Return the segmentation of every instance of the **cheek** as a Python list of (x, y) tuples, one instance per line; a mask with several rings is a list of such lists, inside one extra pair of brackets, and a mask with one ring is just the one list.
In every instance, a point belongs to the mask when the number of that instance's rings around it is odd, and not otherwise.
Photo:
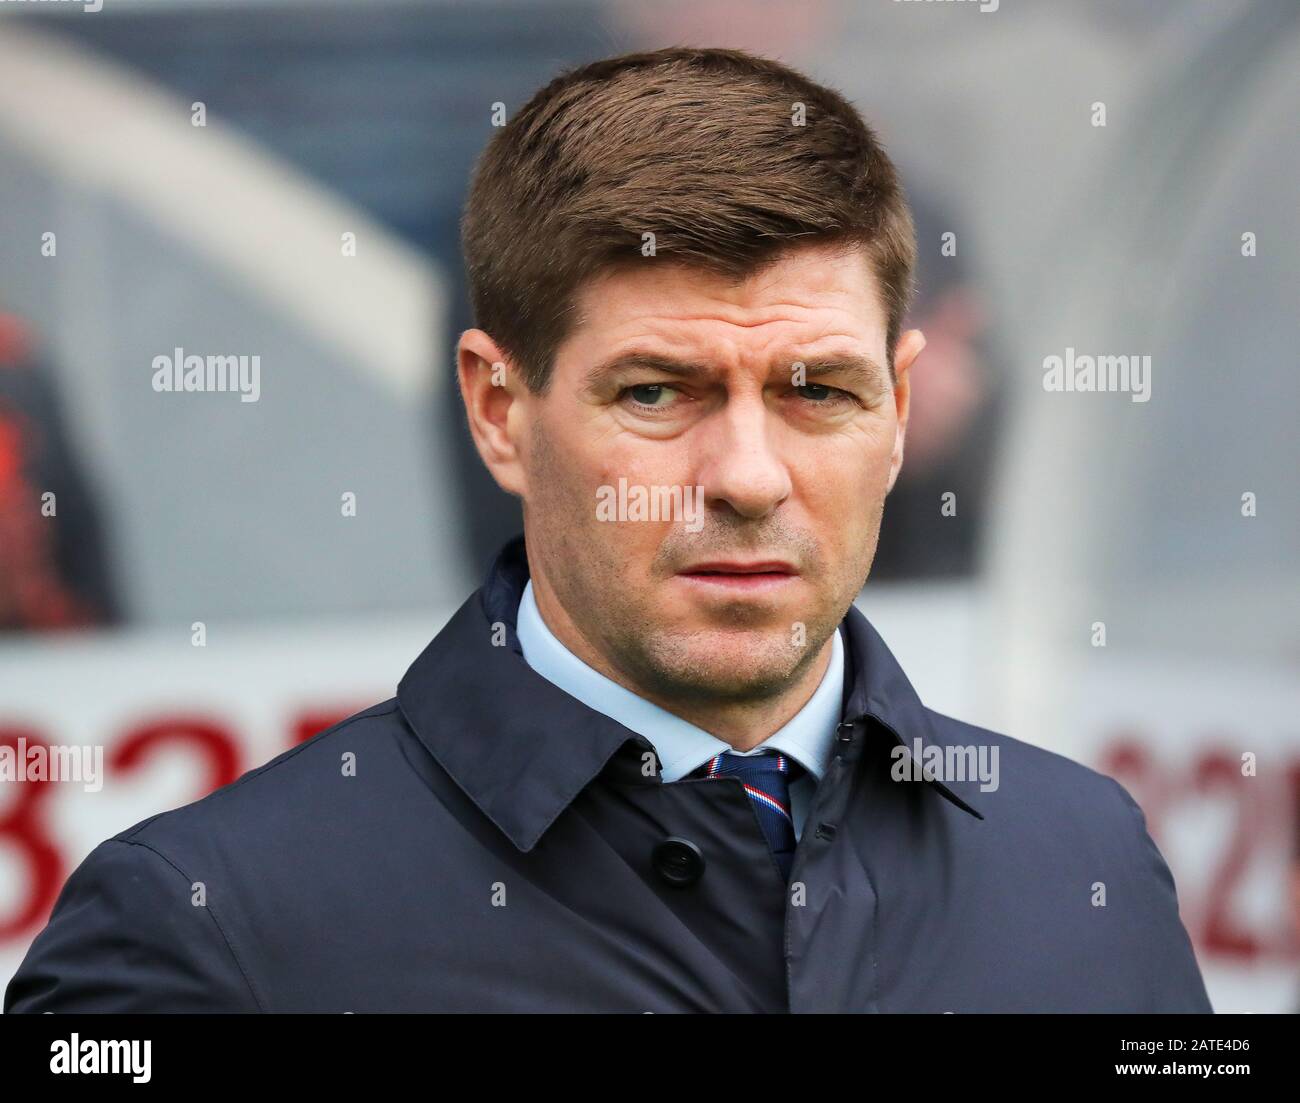
[(873, 514), (886, 491), (891, 463), (893, 441), (892, 432), (858, 434), (836, 441), (833, 445), (823, 441), (806, 456), (801, 464), (806, 500), (825, 521), (848, 525)]
[[(689, 480), (673, 481), (688, 467), (659, 442), (652, 448), (604, 446), (578, 460), (574, 472), (576, 509), (582, 510), (573, 527), (585, 527), (591, 540), (605, 550), (601, 553), (617, 566), (618, 574), (627, 578), (649, 573), (663, 542), (691, 516), (685, 510), (698, 508), (695, 498), (685, 497), (695, 492)], [(647, 504), (652, 499), (662, 504), (661, 488), (680, 489), (683, 505), (656, 505), (652, 515)]]
[(691, 466), (684, 442), (632, 441), (623, 440), (607, 443), (591, 450), (585, 468), (592, 494), (597, 486), (610, 486), (617, 489), (622, 479), (628, 488), (670, 488), (694, 485)]
[(563, 424), (564, 418), (559, 418), (560, 424), (547, 424), (545, 431), (537, 434), (529, 477), (538, 500), (546, 502), (550, 512), (564, 515), (569, 523), (587, 524), (594, 516), (597, 488), (604, 484), (617, 483), (617, 463), (611, 463), (608, 453), (581, 439)]
[(888, 492), (896, 435), (896, 423), (892, 421), (880, 425), (875, 431), (863, 436), (856, 458), (856, 462), (852, 462), (853, 476), (859, 484), (858, 492), (871, 515), (876, 515)]

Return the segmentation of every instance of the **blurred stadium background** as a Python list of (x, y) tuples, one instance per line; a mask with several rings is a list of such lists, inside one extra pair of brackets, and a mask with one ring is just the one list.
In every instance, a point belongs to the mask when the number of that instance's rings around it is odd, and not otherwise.
[[(859, 599), (932, 707), (1059, 751), (1119, 778), (1137, 798), (1174, 872), (1183, 911), (1217, 1011), (1294, 1011), (1300, 1008), (1300, 530), (1297, 521), (1297, 212), (1300, 7), (1290, 0), (1200, 0), (901, 3), (890, 0), (339, 2), (132, 0), (0, 3), (0, 743), (102, 746), (108, 775), (102, 791), (36, 782), (0, 783), (0, 985), (8, 980), (70, 871), (98, 841), (157, 811), (189, 802), (358, 708), (391, 696), (404, 669), (473, 587), (519, 516), (472, 455), (453, 383), (454, 339), (471, 323), (459, 266), (457, 218), (473, 159), (491, 134), (493, 103), (512, 111), (559, 68), (626, 50), (684, 43), (743, 47), (791, 62), (853, 98), (899, 163), (918, 219), (920, 297), (911, 319), (930, 339), (917, 373), (906, 466), (889, 504), (874, 577)], [(155, 393), (151, 361), (176, 349), (261, 356), (261, 399)], [(1043, 359), (1065, 351), (1152, 356), (1152, 399), (1044, 391)], [(938, 495), (957, 492), (958, 517), (939, 516)], [(56, 493), (58, 522), (38, 514), (44, 493)], [(358, 515), (341, 516), (340, 496), (352, 492)]]

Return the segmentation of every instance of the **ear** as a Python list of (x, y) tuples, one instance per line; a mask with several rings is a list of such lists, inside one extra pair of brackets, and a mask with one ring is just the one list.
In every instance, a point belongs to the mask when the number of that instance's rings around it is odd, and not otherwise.
[(525, 486), (519, 436), (527, 420), (520, 416), (527, 401), (527, 389), (511, 360), (483, 330), (471, 329), (462, 333), (457, 346), (457, 367), (459, 384), (471, 434), (480, 456), (495, 480), (508, 493), (521, 497)]
[(910, 408), (910, 386), (909, 369), (926, 344), (924, 336), (920, 330), (912, 329), (901, 334), (897, 343), (894, 356), (894, 364), (896, 380), (894, 391), (896, 410), (896, 435), (891, 464), (887, 493), (892, 490), (903, 462), (904, 442)]

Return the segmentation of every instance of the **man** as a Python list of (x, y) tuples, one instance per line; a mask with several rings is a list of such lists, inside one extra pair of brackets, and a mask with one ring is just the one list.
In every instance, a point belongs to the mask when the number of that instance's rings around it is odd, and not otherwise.
[[(552, 81), (493, 139), (476, 171), (463, 228), (478, 327), (460, 336), (457, 368), (472, 435), (492, 476), (524, 503), (524, 536), (505, 546), (488, 576), (407, 672), (394, 699), (359, 714), (195, 804), (150, 818), (100, 845), (77, 870), (6, 994), (9, 1010), (518, 1011), (1210, 1011), (1167, 870), (1133, 801), (1117, 783), (1048, 751), (928, 711), (869, 622), (851, 606), (869, 572), (886, 497), (902, 465), (911, 367), (925, 340), (901, 329), (916, 251), (911, 220), (891, 162), (848, 102), (781, 65), (733, 51), (676, 49), (600, 61)], [(937, 762), (997, 764), (977, 778), (934, 769)]]

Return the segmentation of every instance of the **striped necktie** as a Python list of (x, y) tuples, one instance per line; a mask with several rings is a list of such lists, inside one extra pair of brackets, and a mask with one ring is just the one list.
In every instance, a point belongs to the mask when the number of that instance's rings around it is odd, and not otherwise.
[(784, 879), (788, 882), (796, 844), (788, 785), (806, 772), (798, 762), (779, 751), (767, 750), (758, 754), (744, 755), (729, 751), (719, 753), (689, 775), (693, 778), (716, 778), (735, 776), (741, 780), (754, 808), (761, 828)]

